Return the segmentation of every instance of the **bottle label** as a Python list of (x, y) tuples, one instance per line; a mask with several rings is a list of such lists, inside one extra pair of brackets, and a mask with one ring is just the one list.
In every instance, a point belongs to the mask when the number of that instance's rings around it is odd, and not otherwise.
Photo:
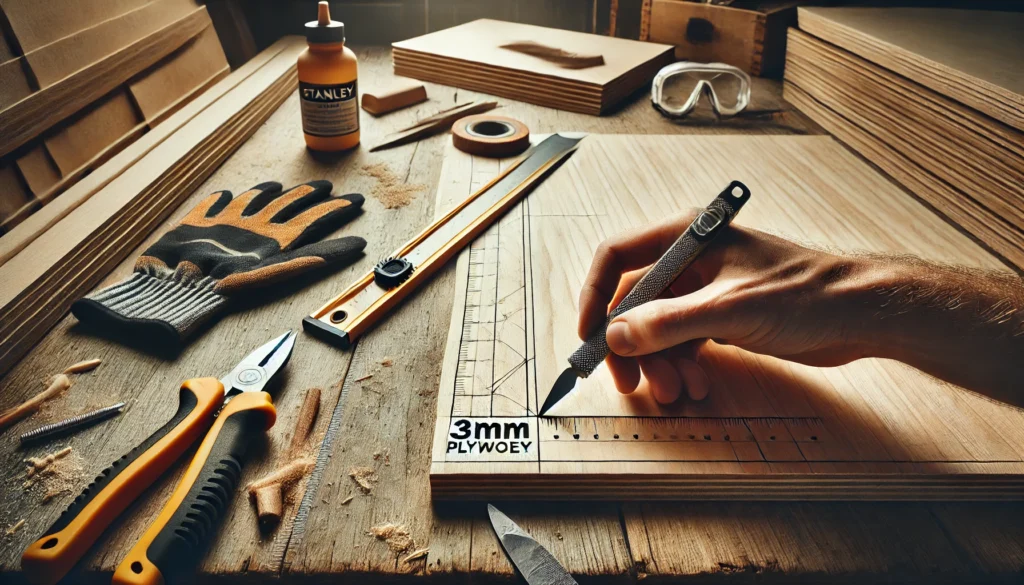
[(304, 132), (310, 135), (325, 137), (333, 137), (349, 134), (359, 129), (359, 117), (357, 103), (357, 82), (354, 80), (348, 83), (325, 85), (299, 82), (301, 113)]

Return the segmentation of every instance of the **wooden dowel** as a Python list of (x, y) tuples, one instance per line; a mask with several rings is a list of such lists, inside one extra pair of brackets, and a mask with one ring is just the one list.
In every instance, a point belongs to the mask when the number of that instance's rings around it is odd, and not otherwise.
[(300, 456), (302, 450), (310, 435), (318, 414), (320, 405), (321, 392), (321, 388), (311, 388), (306, 392), (305, 397), (297, 418), (296, 424), (288, 454), (290, 460)]

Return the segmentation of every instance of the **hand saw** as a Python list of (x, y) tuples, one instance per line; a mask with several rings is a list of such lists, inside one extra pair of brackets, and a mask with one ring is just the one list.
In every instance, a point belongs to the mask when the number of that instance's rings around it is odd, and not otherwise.
[(577, 148), (584, 134), (553, 134), (528, 151), (511, 166), (428, 227), (392, 255), (380, 261), (373, 270), (303, 320), (304, 329), (311, 334), (346, 349), (383, 315), (438, 269), (463, 247), (480, 234), (549, 174)]

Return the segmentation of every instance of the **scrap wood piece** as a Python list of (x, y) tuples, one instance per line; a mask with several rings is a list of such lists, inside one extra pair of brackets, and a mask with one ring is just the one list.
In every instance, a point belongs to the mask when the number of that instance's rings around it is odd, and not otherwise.
[(64, 370), (63, 374), (75, 374), (84, 373), (92, 370), (99, 366), (102, 362), (99, 358), (95, 358), (78, 362), (70, 366)]
[(429, 552), (429, 548), (422, 548), (414, 551), (407, 556), (401, 561), (404, 563), (406, 563), (426, 557)]
[(604, 65), (605, 61), (602, 55), (586, 55), (572, 52), (531, 41), (521, 41), (500, 45), (501, 48), (536, 57), (555, 64), (567, 69), (582, 69)]
[(372, 492), (373, 486), (378, 480), (375, 468), (361, 466), (351, 468), (349, 474), (352, 479), (359, 487), (364, 494), (368, 494)]
[(300, 479), (309, 473), (316, 463), (311, 459), (299, 459), (246, 486), (251, 499), (255, 501), (259, 520), (264, 525), (276, 524), (280, 519), (283, 513), (283, 493)]
[(25, 519), (21, 519), (6, 529), (5, 534), (8, 536), (12, 536), (16, 534), (18, 530), (24, 526), (26, 522)]
[(289, 458), (296, 458), (305, 445), (309, 437), (319, 412), (321, 395), (321, 388), (311, 388), (306, 391), (303, 403), (300, 408), (296, 422), (296, 425), (289, 450)]
[(11, 408), (0, 414), (0, 432), (22, 419), (38, 411), (42, 404), (60, 394), (72, 386), (70, 379), (65, 373), (54, 376), (48, 387), (42, 392), (19, 405)]
[(63, 449), (52, 453), (40, 458), (29, 458), (24, 461), (29, 465), (26, 469), (26, 477), (30, 479), (49, 468), (54, 462), (67, 456), (72, 452), (72, 447), (68, 446)]

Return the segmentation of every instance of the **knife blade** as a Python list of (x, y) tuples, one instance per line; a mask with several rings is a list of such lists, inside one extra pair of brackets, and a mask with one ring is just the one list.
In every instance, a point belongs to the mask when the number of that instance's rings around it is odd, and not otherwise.
[(492, 505), (488, 504), (488, 513), (493, 528), (498, 537), (503, 549), (529, 585), (578, 585), (562, 565), (541, 545), (507, 516)]
[(604, 325), (581, 345), (568, 359), (569, 365), (556, 379), (539, 412), (539, 416), (546, 416), (549, 410), (576, 388), (579, 379), (588, 377), (607, 356), (610, 351), (606, 338), (606, 330), (609, 323), (619, 315), (659, 297), (700, 254), (730, 223), (750, 197), (750, 190), (740, 181), (732, 181), (694, 220), (691, 224), (609, 314)]

